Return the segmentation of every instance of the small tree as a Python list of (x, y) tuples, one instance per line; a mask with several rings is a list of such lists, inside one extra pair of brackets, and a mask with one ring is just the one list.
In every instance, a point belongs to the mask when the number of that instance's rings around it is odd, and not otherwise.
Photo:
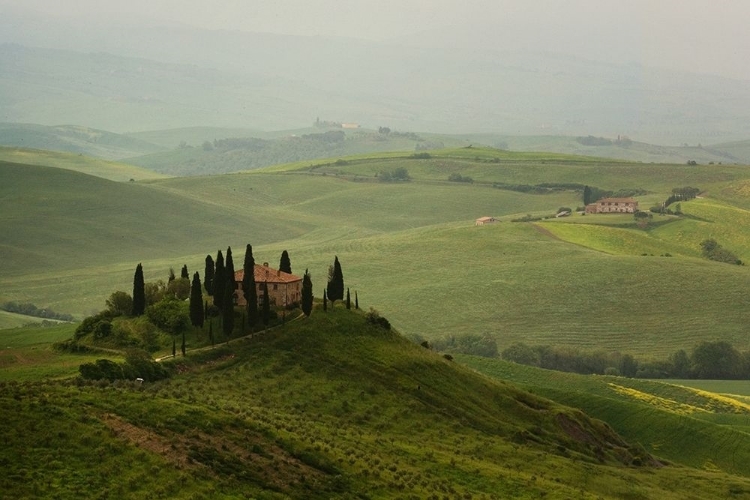
[(190, 278), (187, 265), (183, 265), (182, 269), (181, 270), (181, 278), (186, 279), (190, 279)]
[(310, 272), (306, 269), (303, 279), (301, 295), (301, 307), (304, 314), (309, 317), (311, 313), (313, 306), (313, 287), (309, 273)]
[(176, 276), (173, 268), (171, 267), (170, 266), (168, 278), (168, 283), (170, 283), (176, 279)]
[(106, 305), (110, 313), (114, 316), (130, 315), (133, 310), (133, 300), (131, 296), (125, 292), (121, 291), (117, 291), (112, 293), (106, 301)]
[(224, 335), (228, 339), (232, 334), (234, 327), (234, 304), (236, 285), (234, 278), (234, 268), (231, 247), (228, 247), (226, 257), (224, 273), (226, 277), (226, 281), (224, 287), (224, 297), (222, 301), (222, 327)]
[(342, 269), (337, 256), (335, 256), (334, 265), (333, 263), (332, 269), (329, 269), (329, 279), (327, 287), (327, 298), (333, 303), (337, 300), (343, 300), (344, 296), (344, 283)]
[(198, 327), (202, 327), (204, 323), (205, 315), (202, 293), (202, 288), (200, 280), (199, 273), (195, 272), (193, 277), (190, 296), (190, 317), (192, 325)]
[(204, 286), (208, 295), (211, 296), (213, 295), (213, 283), (215, 271), (215, 267), (213, 259), (211, 255), (207, 255), (205, 260), (204, 281)]
[(355, 309), (359, 309), (359, 307), (357, 291), (355, 291)]
[(215, 271), (212, 288), (214, 293), (213, 296), (213, 304), (221, 310), (223, 302), (226, 283), (225, 268), (224, 258), (221, 250), (219, 250), (216, 257)]
[(136, 268), (134, 276), (133, 297), (132, 316), (140, 316), (144, 314), (146, 306), (145, 285), (142, 266), (139, 262)]
[(245, 255), (243, 268), (244, 274), (242, 284), (243, 294), (246, 302), (248, 325), (251, 332), (258, 321), (258, 305), (256, 285), (254, 277), (255, 263), (252, 251), (252, 246), (247, 244)]
[(346, 309), (351, 309), (351, 301), (349, 288), (347, 286), (346, 297)]
[(281, 271), (290, 274), (292, 273), (291, 264), (289, 256), (287, 250), (283, 250), (280, 260), (279, 269)]
[(268, 286), (267, 282), (264, 282), (263, 287), (262, 317), (262, 320), (264, 327), (267, 327), (270, 321), (270, 299), (268, 290)]
[(324, 288), (323, 297), (323, 310), (326, 311), (327, 311), (327, 302), (328, 304), (327, 296), (327, 292)]

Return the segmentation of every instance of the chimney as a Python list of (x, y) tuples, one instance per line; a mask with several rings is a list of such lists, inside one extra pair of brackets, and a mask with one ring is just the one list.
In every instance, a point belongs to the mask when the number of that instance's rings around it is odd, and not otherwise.
[(263, 265), (264, 267), (268, 267), (269, 265), (269, 263), (268, 262), (264, 262)]

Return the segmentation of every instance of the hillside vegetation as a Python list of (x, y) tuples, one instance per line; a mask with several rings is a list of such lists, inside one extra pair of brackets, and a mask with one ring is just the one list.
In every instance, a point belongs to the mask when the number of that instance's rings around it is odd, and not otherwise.
[[(166, 278), (170, 267), (202, 271), (205, 255), (230, 245), (237, 250), (252, 242), (257, 261), (275, 264), (284, 248), (290, 252), (294, 273), (311, 270), (316, 296), (320, 297), (333, 254), (340, 257), (347, 286), (359, 292), (362, 304), (378, 306), (404, 334), (433, 338), (465, 334), (492, 335), (501, 349), (517, 341), (622, 351), (643, 357), (663, 358), (679, 349), (691, 350), (702, 339), (726, 340), (742, 351), (748, 348), (747, 268), (708, 261), (700, 256), (699, 242), (710, 236), (744, 260), (750, 260), (750, 246), (744, 230), (745, 211), (750, 207), (747, 169), (739, 166), (648, 165), (544, 153), (513, 153), (475, 147), (431, 152), (420, 157), (400, 152), (285, 165), (246, 174), (167, 179), (146, 183), (117, 184), (64, 171), (4, 165), (8, 173), (2, 213), (9, 234), (1, 250), (15, 264), (0, 273), (3, 299), (30, 303), (80, 315), (101, 310), (104, 298), (115, 290), (131, 290), (134, 265), (143, 261), (147, 279)], [(655, 216), (644, 230), (629, 216), (579, 216), (533, 224), (508, 222), (523, 215), (550, 216), (560, 207), (579, 207), (583, 183), (610, 190), (639, 189), (648, 193), (637, 198), (645, 208), (663, 201), (675, 186), (699, 186), (705, 198), (682, 203), (683, 217)], [(381, 182), (380, 173), (407, 170), (411, 182)], [(46, 205), (22, 201), (30, 185), (42, 194)], [(553, 185), (543, 194), (514, 191), (507, 186), (534, 186)], [(474, 218), (485, 215), (499, 217), (499, 224), (475, 228)], [(474, 182), (450, 182), (452, 173), (471, 178)], [(92, 207), (83, 216), (80, 206)]]
[[(63, 499), (91, 495), (141, 496), (152, 495), (179, 498), (228, 498), (240, 495), (267, 498), (563, 498), (743, 498), (750, 494), (750, 481), (742, 477), (660, 463), (638, 447), (627, 444), (604, 423), (506, 384), (480, 376), (381, 327), (367, 325), (361, 315), (340, 307), (326, 312), (317, 309), (310, 318), (248, 341), (236, 341), (227, 346), (167, 363), (176, 374), (168, 381), (143, 383), (7, 382), (0, 384), (3, 447), (0, 453), (6, 472), (0, 481), (4, 492), (15, 497), (55, 495)], [(55, 428), (44, 425), (54, 418)]]

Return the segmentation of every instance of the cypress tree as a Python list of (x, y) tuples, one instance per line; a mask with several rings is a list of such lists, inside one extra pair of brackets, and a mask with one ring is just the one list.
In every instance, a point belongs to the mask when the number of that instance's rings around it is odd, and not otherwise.
[(199, 273), (195, 272), (193, 276), (189, 305), (190, 317), (192, 325), (198, 327), (202, 327), (204, 323), (205, 315), (202, 293), (202, 288), (200, 280)]
[(214, 335), (213, 333), (212, 320), (209, 320), (209, 337), (212, 347), (215, 345)]
[(226, 286), (225, 269), (224, 258), (221, 250), (219, 250), (216, 258), (215, 271), (212, 288), (213, 288), (213, 302), (220, 310), (223, 303), (225, 284)]
[(186, 355), (186, 348), (185, 333), (183, 329), (182, 336), (181, 351), (184, 358)]
[(186, 279), (190, 279), (190, 278), (187, 265), (186, 264), (182, 266), (181, 273), (181, 278)]
[(323, 297), (323, 310), (326, 311), (327, 311), (327, 301), (328, 303), (327, 296), (327, 292), (324, 288)]
[(252, 252), (252, 246), (247, 243), (243, 268), (244, 272), (242, 287), (243, 292), (246, 303), (248, 324), (251, 331), (258, 322), (258, 302), (256, 284), (254, 277), (255, 262)]
[(301, 295), (301, 308), (304, 314), (309, 317), (311, 313), (313, 306), (313, 287), (309, 273), (307, 269), (306, 270), (303, 279)]
[(262, 315), (262, 320), (265, 328), (269, 324), (270, 320), (270, 299), (268, 291), (268, 287), (267, 282), (264, 282), (263, 287), (263, 292)]
[(358, 296), (357, 291), (355, 291), (355, 309), (359, 309)]
[(213, 297), (213, 283), (215, 272), (215, 267), (213, 259), (211, 255), (207, 255), (205, 260), (204, 281), (204, 286), (208, 295)]
[(284, 250), (281, 255), (279, 267), (280, 271), (290, 274), (292, 273), (290, 259), (287, 250)]
[(175, 272), (174, 274), (174, 269), (171, 267), (170, 266), (168, 278), (168, 283), (170, 283), (176, 279)]
[(224, 297), (222, 301), (222, 324), (223, 332), (228, 339), (232, 334), (234, 327), (234, 296), (236, 288), (235, 275), (231, 247), (228, 247), (226, 256), (224, 272), (226, 280), (224, 287)]
[(134, 276), (133, 297), (132, 316), (140, 316), (144, 314), (146, 305), (145, 289), (145, 285), (142, 266), (140, 262), (136, 268)]
[(342, 270), (337, 256), (335, 258), (332, 270), (329, 270), (329, 279), (327, 287), (327, 298), (333, 303), (337, 300), (344, 300), (344, 283)]
[(346, 297), (346, 309), (351, 309), (351, 301), (349, 288), (347, 286)]
[(591, 188), (587, 185), (585, 187), (584, 185), (583, 196), (583, 201), (584, 205), (587, 205), (594, 202), (596, 200), (592, 200), (592, 192)]

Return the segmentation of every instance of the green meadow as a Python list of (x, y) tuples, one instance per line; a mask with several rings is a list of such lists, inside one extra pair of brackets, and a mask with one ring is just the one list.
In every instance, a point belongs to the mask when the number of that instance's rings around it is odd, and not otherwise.
[[(476, 148), (435, 151), (421, 159), (398, 153), (292, 164), (239, 174), (119, 183), (66, 170), (4, 163), (0, 219), (5, 233), (0, 249), (0, 300), (25, 301), (82, 317), (103, 308), (104, 299), (115, 290), (130, 291), (135, 264), (143, 262), (147, 280), (166, 279), (170, 267), (202, 272), (205, 256), (232, 245), (238, 267), (246, 243), (252, 243), (256, 260), (276, 264), (283, 249), (289, 250), (296, 274), (310, 268), (316, 296), (321, 297), (328, 266), (337, 254), (342, 263), (346, 285), (358, 293), (362, 304), (384, 310), (402, 333), (430, 338), (468, 334), (492, 334), (501, 349), (517, 341), (617, 350), (645, 357), (661, 358), (679, 349), (689, 350), (702, 340), (727, 340), (743, 350), (750, 346), (744, 327), (748, 323), (747, 268), (711, 262), (700, 257), (699, 241), (711, 237), (745, 260), (750, 259), (750, 240), (746, 230), (750, 172), (739, 166), (648, 165), (554, 154), (508, 152)], [(560, 206), (581, 206), (580, 192), (561, 190), (542, 195), (492, 188), (493, 184), (581, 183), (614, 190), (630, 188), (648, 191), (638, 198), (643, 209), (666, 198), (674, 187), (690, 185), (703, 189), (703, 198), (681, 203), (684, 217), (654, 216), (647, 228), (639, 228), (630, 216), (580, 216), (529, 223), (509, 222), (524, 215), (549, 216)], [(404, 167), (413, 180), (401, 183), (378, 182), (376, 174)], [(486, 215), (499, 217), (499, 224), (475, 227), (473, 219)], [(473, 177), (474, 183), (448, 182), (451, 173)]]

